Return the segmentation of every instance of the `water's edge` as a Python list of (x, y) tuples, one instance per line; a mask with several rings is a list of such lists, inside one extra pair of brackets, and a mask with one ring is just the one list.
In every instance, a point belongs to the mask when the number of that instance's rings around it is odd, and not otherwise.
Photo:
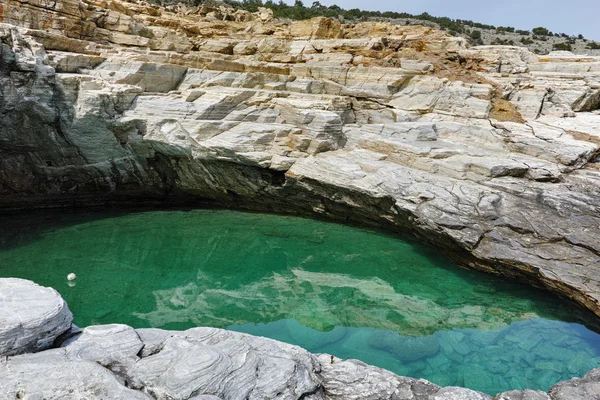
[[(413, 395), (428, 396), (422, 398), (490, 400), (517, 400), (533, 398), (541, 400), (589, 400), (600, 382), (600, 368), (593, 370), (580, 379), (576, 378), (556, 383), (547, 392), (527, 390), (512, 390), (491, 396), (469, 389), (453, 386), (438, 386), (426, 380), (399, 376), (391, 372), (354, 360), (343, 360), (325, 353), (309, 353), (312, 358), (312, 367), (320, 385), (306, 397), (311, 398), (310, 394), (330, 395), (334, 398), (361, 399), (365, 396), (371, 398), (383, 398), (392, 392)], [(262, 355), (272, 362), (289, 356), (290, 350), (297, 355), (299, 354), (287, 344), (274, 340), (232, 331), (200, 327), (184, 331), (149, 329), (136, 330), (128, 325), (92, 325), (82, 330), (74, 325), (56, 338), (50, 347), (39, 352), (26, 354), (27, 359), (24, 364), (32, 363), (42, 370), (49, 367), (64, 368), (53, 349), (72, 347), (76, 350), (70, 352), (75, 359), (67, 357), (65, 361), (90, 360), (92, 365), (102, 365), (106, 360), (101, 358), (108, 352), (112, 361), (127, 357), (132, 345), (130, 333), (134, 333), (134, 339), (141, 342), (141, 347), (134, 347), (137, 356), (142, 360), (160, 351), (166, 338), (211, 340), (201, 346), (204, 354), (207, 350), (206, 344), (227, 357), (240, 350), (229, 344), (223, 347), (218, 344), (233, 339), (243, 343), (249, 340), (252, 344), (249, 348), (254, 352), (258, 348)], [(127, 362), (118, 363), (118, 371), (114, 372), (109, 368), (103, 369), (103, 374), (107, 371), (120, 377), (127, 376), (129, 367)], [(83, 382), (74, 379), (66, 384), (75, 385), (80, 390), (86, 390)], [(36, 375), (37, 379), (46, 379), (45, 388), (52, 387), (54, 380)], [(6, 357), (3, 361), (9, 367), (14, 359), (19, 360), (21, 356)], [(271, 379), (269, 384), (282, 385), (281, 379)], [(177, 352), (170, 351), (175, 359), (181, 355), (181, 351)], [(57, 390), (65, 391), (65, 384), (61, 382)], [(196, 350), (189, 347), (182, 351), (188, 352)], [(133, 386), (133, 390), (145, 389)], [(15, 371), (18, 375), (19, 363)], [(214, 379), (214, 375), (209, 375), (209, 379)], [(172, 362), (168, 357), (165, 361)], [(12, 375), (9, 380), (15, 380)]]
[[(477, 270), (500, 276), (546, 290), (591, 311), (600, 317), (600, 306), (596, 300), (579, 288), (562, 281), (545, 276), (525, 262), (481, 259), (462, 247), (460, 243), (438, 231), (415, 225), (413, 215), (408, 215), (395, 207), (393, 198), (374, 198), (362, 193), (312, 180), (288, 176), (280, 172), (221, 161), (202, 163), (210, 172), (212, 180), (223, 185), (223, 189), (218, 185), (212, 184), (189, 190), (179, 188), (176, 183), (169, 185), (170, 189), (157, 191), (153, 188), (146, 188), (142, 191), (120, 191), (109, 193), (75, 193), (55, 195), (38, 195), (7, 197), (0, 199), (0, 215), (14, 215), (34, 210), (121, 209), (144, 208), (153, 209), (176, 208), (220, 208), (250, 212), (258, 212), (298, 216), (347, 224), (352, 226), (376, 229), (414, 240), (433, 248), (462, 268)], [(234, 186), (228, 186), (232, 177), (245, 177), (236, 181)], [(594, 328), (600, 330), (600, 318)]]
[[(213, 189), (192, 193), (175, 190), (163, 193), (147, 192), (125, 193), (47, 196), (6, 199), (0, 205), (0, 215), (18, 214), (37, 209), (123, 209), (144, 207), (149, 209), (162, 208), (203, 208), (207, 207), (300, 216), (328, 220), (360, 227), (374, 228), (413, 239), (434, 248), (463, 268), (479, 270), (498, 275), (544, 289), (586, 308), (600, 316), (600, 309), (594, 300), (574, 287), (562, 282), (547, 279), (527, 265), (516, 261), (510, 264), (503, 262), (490, 263), (477, 258), (449, 238), (413, 226), (408, 215), (391, 215), (388, 210), (393, 209), (393, 199), (372, 198), (337, 187), (328, 187), (319, 182), (303, 182), (299, 184), (293, 179), (286, 179), (281, 183), (280, 174), (274, 172), (270, 178), (262, 169), (218, 162), (214, 164), (213, 174), (216, 170), (222, 175), (239, 174), (243, 171), (256, 178), (264, 189), (260, 191), (254, 190), (222, 191)], [(331, 196), (322, 196), (323, 191), (343, 194), (338, 202), (331, 200)], [(592, 325), (595, 330), (600, 331), (600, 321)]]
[[(181, 330), (196, 326), (212, 326), (237, 330), (302, 346), (310, 351), (318, 353), (325, 352), (348, 359), (359, 358), (366, 362), (389, 369), (398, 374), (427, 379), (443, 386), (450, 385), (465, 385), (491, 394), (509, 388), (523, 388), (532, 386), (520, 383), (508, 385), (517, 370), (522, 371), (523, 375), (531, 368), (532, 375), (528, 378), (537, 380), (543, 371), (536, 370), (538, 361), (543, 362), (548, 358), (562, 363), (572, 369), (571, 359), (564, 356), (573, 352), (569, 344), (558, 359), (554, 356), (556, 348), (547, 349), (543, 346), (532, 350), (526, 358), (528, 364), (521, 365), (524, 356), (517, 351), (520, 346), (520, 339), (513, 343), (516, 338), (523, 337), (525, 347), (534, 346), (543, 337), (542, 343), (554, 343), (561, 348), (564, 344), (564, 334), (558, 332), (552, 337), (550, 324), (523, 324), (524, 330), (519, 328), (495, 332), (490, 323), (495, 326), (493, 321), (512, 321), (515, 317), (506, 318), (511, 311), (534, 313), (540, 317), (587, 324), (588, 318), (581, 320), (567, 307), (554, 316), (550, 308), (541, 308), (545, 301), (544, 295), (515, 284), (520, 295), (527, 300), (531, 294), (532, 299), (539, 298), (541, 302), (534, 307), (518, 305), (516, 309), (507, 302), (504, 293), (512, 284), (503, 285), (501, 281), (483, 274), (479, 275), (466, 271), (462, 271), (444, 261), (433, 252), (417, 250), (422, 257), (432, 254), (439, 271), (420, 270), (421, 259), (410, 255), (410, 249), (423, 248), (414, 240), (398, 240), (399, 247), (395, 245), (397, 235), (383, 235), (388, 239), (371, 242), (369, 236), (374, 239), (380, 235), (373, 229), (362, 230), (368, 235), (360, 240), (346, 228), (342, 224), (310, 222), (296, 218), (287, 218), (256, 214), (242, 214), (216, 210), (202, 210), (194, 211), (186, 208), (181, 212), (172, 210), (146, 213), (137, 207), (132, 210), (94, 213), (86, 211), (76, 212), (46, 212), (34, 213), (21, 217), (6, 219), (8, 230), (14, 226), (14, 233), (6, 235), (0, 242), (8, 246), (9, 253), (3, 258), (0, 252), (0, 258), (6, 266), (15, 265), (17, 269), (6, 268), (4, 276), (17, 276), (33, 280), (44, 285), (58, 288), (69, 303), (73, 302), (73, 312), (81, 317), (85, 315), (85, 319), (74, 319), (79, 326), (97, 325), (116, 322), (123, 323), (139, 328), (150, 327)], [(254, 292), (253, 298), (261, 298), (274, 292), (283, 293), (303, 282), (314, 282), (313, 290), (301, 290), (305, 302), (316, 306), (329, 299), (340, 298), (335, 295), (313, 297), (310, 293), (322, 293), (328, 285), (323, 282), (339, 282), (339, 284), (331, 287), (352, 287), (366, 289), (352, 296), (353, 300), (345, 304), (350, 308), (358, 306), (363, 293), (372, 302), (370, 306), (375, 314), (380, 316), (376, 320), (370, 319), (357, 310), (351, 314), (356, 316), (351, 324), (335, 323), (341, 327), (328, 334), (333, 321), (346, 321), (342, 315), (336, 312), (336, 302), (331, 302), (331, 316), (337, 315), (332, 319), (325, 316), (330, 314), (323, 309), (315, 314), (307, 314), (301, 311), (293, 312), (289, 309), (286, 313), (276, 312), (277, 318), (267, 317), (265, 308), (261, 307), (246, 317), (230, 315), (229, 302), (226, 298), (218, 302), (221, 306), (208, 306), (207, 301), (218, 293), (228, 293), (233, 290), (231, 299), (239, 299), (244, 310), (249, 310), (254, 307), (250, 303), (246, 304), (242, 299)], [(405, 335), (426, 335), (417, 342), (433, 341), (446, 344), (443, 351), (431, 365), (434, 370), (422, 374), (419, 369), (413, 370), (412, 360), (404, 360), (409, 364), (397, 364), (392, 362), (392, 355), (397, 353), (399, 346), (404, 346), (398, 339), (395, 332)], [(141, 278), (136, 278), (134, 287), (145, 288), (146, 293), (154, 293), (157, 309), (140, 306), (147, 304), (144, 296), (129, 294), (125, 296), (130, 304), (137, 304), (134, 308), (124, 307), (124, 312), (118, 311), (123, 303), (122, 287), (128, 287), (129, 277), (140, 276), (133, 269), (139, 253), (145, 255), (142, 269), (147, 276), (163, 276), (162, 260), (150, 256), (149, 249), (160, 249), (162, 244), (166, 248), (175, 250), (168, 258), (173, 267), (169, 267), (169, 277), (162, 286), (148, 282)], [(416, 296), (424, 300), (430, 298), (442, 308), (447, 308), (454, 317), (447, 320), (464, 321), (447, 324), (442, 316), (447, 314), (437, 312), (438, 306), (427, 308), (430, 312), (416, 306), (414, 302), (405, 303), (403, 295)], [(487, 364), (499, 363), (500, 359), (514, 362), (512, 371), (504, 376), (506, 380), (496, 377), (485, 377), (490, 368)], [(483, 324), (473, 321), (474, 316), (469, 312), (461, 317), (450, 309), (460, 311), (454, 305), (460, 299), (460, 305), (481, 305), (483, 311), (480, 320)], [(452, 377), (457, 375), (438, 367), (444, 363), (442, 354), (446, 354), (450, 364), (457, 362), (461, 363), (460, 370), (471, 377), (463, 383), (460, 377), (456, 383)], [(238, 270), (237, 266), (247, 266), (249, 271), (262, 279), (266, 277), (265, 272), (272, 271), (278, 278), (279, 285), (271, 286), (270, 280), (261, 280), (261, 285), (257, 286), (247, 280), (250, 276), (246, 269)], [(178, 298), (178, 304), (185, 304), (194, 323), (182, 323), (183, 312), (176, 307), (165, 315), (170, 306), (162, 301), (171, 298)], [(364, 251), (358, 251), (363, 255), (359, 258), (351, 257), (351, 264), (340, 257), (344, 254), (352, 254), (356, 252), (355, 245), (346, 245), (347, 240), (340, 240), (339, 235), (346, 231), (347, 238), (354, 238), (351, 243), (364, 243)], [(382, 312), (387, 309), (405, 310), (402, 314), (412, 321), (422, 315), (424, 319), (416, 325), (406, 325), (395, 317)], [(90, 282), (104, 282), (100, 271), (106, 271), (109, 277), (119, 273), (119, 264), (124, 267), (123, 274), (118, 281), (108, 280), (106, 289), (99, 283), (89, 287)], [(247, 294), (238, 296), (235, 288), (227, 284), (226, 292), (219, 291), (234, 276), (239, 276), (243, 291), (253, 289)], [(453, 346), (454, 340), (460, 341), (461, 349), (465, 362), (454, 359), (445, 347)], [(99, 308), (92, 305), (103, 303), (97, 300), (95, 293), (114, 293), (113, 305), (106, 304)], [(543, 378), (544, 383), (534, 387), (546, 390), (556, 382), (574, 375), (556, 374), (555, 379)], [(581, 376), (591, 368), (598, 366), (596, 357), (593, 361), (570, 371), (576, 376)], [(373, 350), (370, 339), (373, 334), (388, 343), (385, 347), (390, 349), (382, 352), (377, 345)], [(68, 272), (77, 272), (79, 284), (68, 289), (65, 279)], [(155, 322), (140, 325), (136, 319), (128, 319), (125, 310), (134, 310), (137, 317), (148, 318)], [(295, 322), (278, 321), (278, 323), (264, 325), (264, 321), (277, 321), (285, 315), (298, 320), (304, 327)], [(273, 310), (279, 309), (275, 304), (291, 304), (274, 295), (273, 300), (267, 308)], [(210, 259), (190, 257), (189, 251), (182, 252), (181, 243), (199, 255), (210, 255)], [(294, 272), (290, 275), (295, 283), (291, 287), (284, 271), (290, 267), (294, 271), (300, 266), (302, 273)], [(428, 283), (427, 277), (433, 274), (446, 284), (442, 286)], [(341, 275), (333, 275), (325, 281), (322, 273), (338, 274), (350, 273), (349, 277), (353, 276), (353, 271), (357, 272), (356, 279), (351, 279)], [(395, 288), (394, 292), (399, 294), (392, 298), (381, 284), (385, 282)], [(353, 326), (376, 327), (379, 331), (352, 331)], [(467, 330), (472, 327), (484, 328), (484, 332), (471, 338), (472, 333)], [(107, 238), (96, 246), (93, 239), (79, 241), (78, 237)], [(369, 265), (374, 262), (379, 267), (367, 268), (363, 273), (360, 266), (365, 262)], [(510, 343), (502, 339), (496, 344), (494, 339), (506, 336), (507, 331), (511, 337)], [(487, 286), (498, 289), (497, 295), (490, 295), (490, 290), (484, 290)], [(236, 247), (240, 249), (240, 253), (233, 257), (227, 256)], [(204, 314), (218, 316), (218, 321), (202, 317)], [(492, 347), (478, 350), (482, 343), (492, 344), (494, 342)], [(195, 270), (202, 271), (202, 279), (196, 280)], [(275, 253), (285, 254), (285, 258), (273, 257)], [(84, 268), (86, 258), (90, 260), (89, 269)], [(454, 276), (461, 276), (466, 280), (454, 281)], [(210, 287), (216, 291), (207, 291), (209, 297), (202, 295)], [(239, 236), (239, 240), (222, 240), (227, 237), (234, 238)], [(433, 337), (427, 327), (435, 327)], [(399, 357), (403, 360), (407, 355), (403, 350)], [(445, 333), (453, 326), (457, 327), (456, 331)], [(489, 382), (496, 382), (499, 378), (504, 384), (493, 383), (487, 384), (489, 378)], [(207, 249), (200, 243), (212, 243)], [(326, 334), (318, 338), (318, 334), (314, 329)], [(202, 300), (187, 302), (197, 296)], [(370, 277), (384, 279), (371, 282)], [(54, 242), (53, 237), (61, 238), (62, 241)], [(377, 297), (381, 300), (381, 307), (377, 306)], [(199, 231), (194, 226), (200, 226), (206, 228)], [(93, 307), (82, 308), (83, 304), (89, 304)], [(537, 338), (537, 342), (529, 339), (532, 335)], [(238, 243), (232, 247), (223, 243)], [(330, 347), (322, 347), (325, 343), (331, 343)], [(468, 352), (465, 346), (474, 346)], [(484, 277), (480, 284), (477, 276)], [(109, 260), (117, 261), (113, 267)], [(21, 250), (16, 249), (22, 245), (26, 246)], [(171, 320), (180, 322), (171, 325)], [(347, 351), (354, 348), (355, 354)], [(123, 216), (124, 225), (119, 222)], [(135, 251), (130, 246), (135, 243)], [(426, 356), (422, 361), (429, 362)], [(380, 289), (374, 291), (373, 285)], [(195, 306), (202, 304), (200, 310)], [(434, 294), (431, 289), (442, 295)], [(60, 250), (54, 255), (54, 249)], [(401, 282), (410, 282), (407, 286)], [(402, 269), (403, 264), (409, 269)], [(486, 329), (493, 329), (488, 334)], [(391, 303), (396, 305), (389, 309)], [(209, 266), (217, 266), (217, 270)], [(215, 256), (222, 253), (223, 257)], [(505, 349), (498, 353), (499, 348)], [(357, 324), (357, 318), (362, 322)], [(127, 258), (124, 254), (132, 255)], [(176, 277), (181, 275), (183, 280)], [(259, 325), (251, 326), (254, 322)], [(201, 231), (215, 233), (208, 234)], [(260, 251), (258, 247), (266, 249)], [(571, 332), (568, 328), (564, 332)], [(264, 268), (258, 266), (265, 264)], [(279, 311), (284, 311), (285, 306)]]

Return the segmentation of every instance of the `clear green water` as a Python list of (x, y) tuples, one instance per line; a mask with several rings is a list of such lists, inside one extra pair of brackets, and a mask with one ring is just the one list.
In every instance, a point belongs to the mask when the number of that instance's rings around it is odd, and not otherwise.
[[(600, 364), (600, 337), (580, 323), (587, 317), (578, 310), (542, 292), (484, 274), (462, 270), (429, 249), (385, 234), (329, 223), (291, 217), (210, 210), (121, 213), (88, 213), (34, 214), (17, 217), (1, 217), (0, 248), (0, 275), (26, 278), (57, 289), (67, 301), (78, 325), (123, 323), (138, 327), (185, 329), (198, 325), (226, 328), (298, 344), (314, 352), (326, 352), (342, 358), (357, 358), (403, 375), (424, 378), (441, 385), (461, 385), (492, 394), (509, 389), (548, 389), (555, 382), (584, 374)], [(72, 271), (78, 275), (75, 285), (70, 287), (65, 277)]]

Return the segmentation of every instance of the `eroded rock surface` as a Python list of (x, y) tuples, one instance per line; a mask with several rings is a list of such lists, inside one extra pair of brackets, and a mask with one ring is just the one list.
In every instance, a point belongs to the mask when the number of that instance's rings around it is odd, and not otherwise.
[[(81, 334), (68, 340), (59, 348), (9, 358), (0, 362), (0, 391), (7, 398), (33, 398), (40, 395), (49, 400), (73, 396), (80, 398), (135, 399), (308, 399), (383, 400), (387, 399), (428, 400), (492, 400), (491, 396), (465, 388), (453, 387), (442, 388), (425, 380), (402, 377), (385, 370), (367, 365), (357, 360), (341, 360), (325, 354), (314, 355), (298, 347), (264, 338), (212, 328), (195, 328), (182, 332), (153, 329), (134, 329), (125, 325), (88, 326)], [(493, 400), (589, 400), (598, 395), (598, 371), (592, 371), (586, 377), (556, 384), (548, 394), (532, 390), (506, 392), (496, 396)]]
[(30, 281), (14, 278), (0, 279), (0, 357), (40, 351), (51, 347), (56, 339), (71, 328), (72, 315), (62, 297), (53, 289), (39, 286)]
[(539, 391), (527, 390), (523, 391), (513, 390), (514, 391), (503, 392), (494, 397), (494, 400), (550, 400), (550, 397), (546, 393)]
[(600, 398), (600, 370), (597, 369), (590, 372), (580, 379), (578, 377), (571, 380), (559, 383), (552, 388), (549, 392), (550, 396), (553, 400), (562, 400), (582, 398), (593, 399)]
[(210, 396), (217, 399), (381, 399), (420, 399), (443, 400), (460, 399), (489, 400), (489, 396), (464, 388), (443, 388), (423, 380), (401, 377), (387, 371), (353, 360), (343, 361), (335, 358), (333, 365), (329, 355), (316, 356), (298, 347), (264, 338), (212, 328), (195, 328), (182, 332), (153, 329), (134, 329), (125, 325), (88, 326), (81, 334), (66, 341), (61, 347), (38, 353), (14, 357), (0, 363), (0, 392), (8, 398), (26, 398), (40, 396), (50, 399), (76, 395), (82, 398), (141, 399), (192, 399)]

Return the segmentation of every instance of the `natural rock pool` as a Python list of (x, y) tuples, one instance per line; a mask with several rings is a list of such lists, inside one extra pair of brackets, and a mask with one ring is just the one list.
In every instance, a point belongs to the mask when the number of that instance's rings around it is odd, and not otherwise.
[[(268, 337), (302, 346), (313, 352), (326, 352), (342, 358), (356, 358), (402, 375), (425, 378), (440, 385), (464, 386), (491, 394), (511, 389), (548, 389), (553, 383), (583, 374), (600, 365), (600, 336), (584, 326), (588, 314), (544, 292), (478, 272), (462, 270), (428, 248), (378, 232), (331, 223), (293, 217), (210, 210), (189, 211), (45, 213), (3, 218), (0, 234), (0, 276), (25, 278), (58, 289), (69, 305), (79, 326), (120, 322), (136, 327), (158, 327), (166, 329), (185, 329), (196, 326), (214, 326)], [(78, 275), (73, 283), (65, 278), (72, 272)]]

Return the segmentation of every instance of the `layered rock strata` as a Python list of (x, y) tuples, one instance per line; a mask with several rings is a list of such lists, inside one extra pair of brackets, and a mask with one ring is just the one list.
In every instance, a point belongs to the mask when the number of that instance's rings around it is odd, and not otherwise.
[[(82, 331), (71, 325), (71, 315), (60, 295), (55, 295), (68, 314), (67, 322), (58, 331), (48, 331), (37, 339), (54, 344), (54, 348), (0, 359), (0, 399), (63, 398), (102, 399), (312, 399), (383, 400), (387, 399), (426, 400), (492, 400), (489, 395), (458, 387), (442, 388), (424, 380), (401, 377), (382, 369), (370, 366), (356, 360), (341, 360), (326, 354), (314, 355), (299, 347), (264, 338), (212, 328), (195, 328), (181, 332), (156, 329), (134, 329), (125, 325), (104, 325), (87, 327)], [(18, 304), (26, 289), (28, 296), (43, 300), (54, 290), (38, 286), (30, 281), (0, 278), (0, 288), (15, 288), (3, 292), (4, 296), (0, 309), (0, 337), (24, 337), (5, 324), (5, 319), (35, 313), (52, 314), (55, 308), (52, 302)], [(514, 391), (498, 394), (494, 400), (587, 400), (599, 395), (600, 373), (596, 369), (581, 379), (575, 379), (557, 384), (547, 394), (540, 391)], [(21, 344), (14, 341), (3, 344), (4, 355), (24, 352)], [(31, 329), (44, 330), (48, 325), (47, 321), (38, 319), (27, 323)], [(41, 350), (30, 346), (27, 351)]]
[(14, 278), (0, 279), (0, 357), (4, 357), (24, 353), (40, 351), (51, 347), (56, 339), (71, 327), (72, 315), (63, 299), (54, 289), (42, 287), (25, 280)]

